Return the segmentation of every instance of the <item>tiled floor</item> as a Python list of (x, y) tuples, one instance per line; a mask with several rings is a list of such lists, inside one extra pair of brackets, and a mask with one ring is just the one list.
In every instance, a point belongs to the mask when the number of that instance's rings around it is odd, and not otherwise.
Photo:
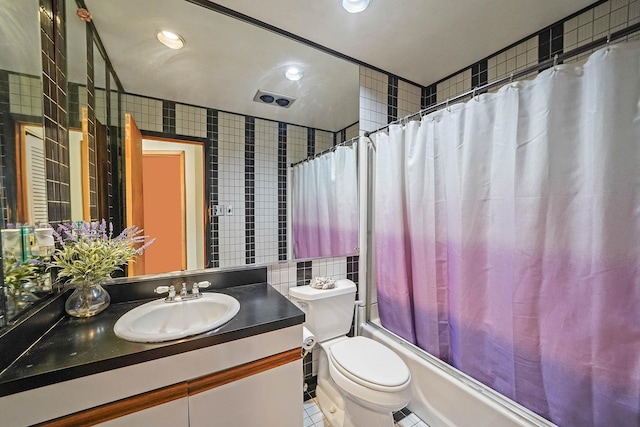
[[(319, 407), (315, 398), (313, 398), (304, 402), (304, 420), (303, 427), (331, 427), (327, 420), (323, 415)], [(395, 427), (429, 427), (414, 414), (409, 412), (406, 408), (393, 415), (395, 420), (396, 420)]]

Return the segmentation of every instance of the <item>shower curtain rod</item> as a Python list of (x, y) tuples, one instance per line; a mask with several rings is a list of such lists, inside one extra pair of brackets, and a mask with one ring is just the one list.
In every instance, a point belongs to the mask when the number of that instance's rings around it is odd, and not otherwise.
[(390, 125), (397, 124), (410, 120), (416, 116), (422, 116), (447, 106), (451, 103), (456, 102), (470, 96), (474, 97), (481, 92), (523, 76), (533, 72), (542, 70), (556, 65), (560, 62), (588, 51), (620, 39), (636, 32), (640, 30), (640, 23), (637, 23), (622, 30), (615, 32), (565, 53), (557, 54), (553, 57), (548, 59), (533, 66), (528, 67), (522, 70), (477, 87), (471, 90), (430, 106), (415, 113), (407, 115), (373, 131), (365, 132), (363, 136), (368, 137), (378, 132), (388, 129)]
[(299, 164), (312, 160), (325, 154), (333, 151), (337, 148), (341, 146), (345, 146), (353, 143), (357, 141), (361, 136), (357, 136), (339, 143), (333, 146), (328, 149), (322, 151), (297, 162), (291, 164), (290, 166), (293, 167)]

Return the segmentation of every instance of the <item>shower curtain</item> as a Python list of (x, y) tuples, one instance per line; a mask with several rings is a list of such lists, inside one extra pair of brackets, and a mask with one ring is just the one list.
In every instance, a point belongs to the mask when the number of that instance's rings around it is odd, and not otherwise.
[(499, 90), (437, 112), (405, 126), (391, 125), (388, 134), (376, 134), (375, 191), (375, 246), (378, 306), (383, 326), (517, 402), (561, 426), (639, 427), (640, 417), (640, 45), (612, 46), (595, 52), (583, 66), (561, 65), (540, 73), (534, 80), (511, 83)]
[(357, 142), (349, 146), (338, 146), (335, 150), (314, 159), (295, 165), (292, 170), (293, 206), (292, 214), (293, 230), (293, 246), (295, 258), (334, 256), (354, 253), (358, 245)]

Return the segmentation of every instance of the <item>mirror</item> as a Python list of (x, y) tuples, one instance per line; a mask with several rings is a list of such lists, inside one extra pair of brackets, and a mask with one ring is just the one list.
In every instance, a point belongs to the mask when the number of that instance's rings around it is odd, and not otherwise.
[[(5, 224), (25, 223), (36, 218), (28, 218), (29, 210), (24, 207), (24, 200), (28, 203), (30, 198), (23, 198), (18, 190), (26, 190), (19, 187), (18, 172), (17, 167), (20, 163), (20, 148), (17, 143), (22, 126), (26, 124), (42, 125), (42, 110), (43, 98), (42, 71), (40, 55), (40, 33), (38, 0), (30, 0), (15, 2), (8, 0), (0, 0), (0, 52), (0, 88), (0, 114), (2, 118), (0, 125), (0, 140), (2, 146), (4, 185), (4, 194), (3, 203), (5, 215)], [(21, 40), (19, 44), (14, 40)]]
[[(287, 198), (279, 201), (278, 185), (285, 185), (287, 169), (283, 167), (330, 148), (336, 143), (358, 135), (359, 67), (277, 34), (184, 0), (142, 0), (134, 3), (118, 0), (108, 4), (95, 0), (85, 0), (112, 64), (126, 91), (123, 103), (124, 113), (130, 113), (143, 138), (143, 151), (148, 151), (144, 145), (165, 143), (168, 152), (172, 144), (202, 144), (204, 148), (206, 186), (202, 198), (211, 228), (203, 233), (210, 238), (201, 243), (187, 233), (187, 247), (205, 245), (204, 267), (226, 267), (291, 259), (290, 237), (291, 217), (286, 221), (286, 209), (294, 204), (290, 177)], [(254, 95), (261, 89), (296, 97), (290, 108), (281, 108), (254, 101)], [(161, 29), (168, 29), (180, 34), (185, 43), (184, 49), (174, 50), (162, 46), (154, 36)], [(293, 83), (284, 78), (285, 69), (292, 64), (302, 65), (305, 74), (302, 80)], [(163, 231), (151, 231), (152, 219), (136, 219), (154, 237)], [(323, 254), (323, 256), (354, 254), (355, 244), (349, 250)], [(195, 173), (198, 165), (187, 162), (185, 170)], [(143, 195), (154, 185), (144, 180)], [(152, 245), (144, 256), (151, 257), (156, 248)], [(191, 257), (187, 254), (187, 266), (194, 265)], [(126, 18), (121, 15), (120, 10), (127, 10)]]
[[(285, 197), (288, 166), (358, 134), (359, 67), (355, 65), (266, 30), (183, 0), (142, 1), (133, 3), (122, 0), (108, 3), (90, 0), (85, 2), (116, 73), (111, 72), (96, 43), (87, 50), (87, 25), (76, 17), (76, 1), (66, 0), (69, 138), (74, 141), (83, 130), (82, 111), (86, 106), (88, 159), (89, 197), (82, 196), (82, 217), (95, 219), (107, 216), (117, 230), (126, 226), (124, 147), (124, 113), (131, 113), (148, 141), (198, 145), (202, 149), (204, 184), (202, 191), (204, 232), (196, 244), (202, 246), (201, 264), (190, 264), (193, 268), (222, 267), (282, 261), (290, 258), (287, 239), (287, 209), (291, 204), (291, 189)], [(6, 43), (0, 63), (0, 73), (27, 75), (31, 80), (28, 93), (39, 100), (30, 103), (24, 123), (42, 124), (41, 110), (42, 98), (38, 0), (19, 2), (1, 0), (3, 40), (22, 40), (19, 45)], [(4, 114), (0, 135), (3, 151), (5, 222), (18, 222), (15, 211), (18, 177), (7, 155), (15, 145), (15, 138), (5, 125), (8, 115)], [(173, 51), (162, 46), (154, 37), (158, 29), (167, 26), (180, 32), (187, 39), (184, 51)], [(296, 98), (289, 109), (252, 101), (259, 88)], [(303, 81), (291, 82), (283, 78), (284, 70), (294, 62), (305, 67)], [(89, 99), (86, 88), (94, 83), (95, 99)], [(93, 67), (93, 82), (87, 81), (87, 63)], [(106, 134), (104, 145), (96, 140)], [(73, 220), (80, 215), (74, 207)], [(117, 11), (127, 10), (126, 18)], [(127, 93), (121, 92), (121, 81)]]
[(36, 277), (37, 271), (35, 267), (23, 264), (22, 247), (32, 248), (36, 233), (27, 233), (32, 238), (23, 238), (20, 226), (25, 223), (34, 224), (47, 220), (47, 208), (45, 169), (45, 136), (42, 130), (43, 89), (40, 42), (39, 7), (37, 0), (28, 0), (17, 2), (9, 0), (0, 0), (0, 90), (0, 143), (2, 163), (2, 246), (4, 283), (0, 290), (4, 297), (0, 299), (0, 327), (16, 316), (43, 295), (44, 286), (31, 279)]

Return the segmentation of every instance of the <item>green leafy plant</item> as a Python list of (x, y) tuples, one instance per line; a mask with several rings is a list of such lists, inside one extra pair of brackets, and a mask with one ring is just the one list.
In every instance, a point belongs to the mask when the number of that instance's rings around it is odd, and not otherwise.
[(104, 220), (100, 222), (83, 222), (67, 225), (61, 224), (54, 233), (59, 245), (48, 265), (59, 268), (57, 276), (60, 279), (65, 279), (72, 284), (81, 282), (90, 283), (97, 283), (108, 278), (115, 270), (121, 270), (121, 266), (135, 260), (136, 256), (141, 255), (146, 248), (153, 243), (156, 239), (147, 240), (148, 236), (141, 235), (143, 231), (134, 226), (127, 228), (113, 238), (113, 227), (110, 223), (108, 228)]
[(40, 268), (35, 262), (31, 262), (31, 260), (25, 262), (19, 261), (14, 255), (6, 255), (4, 261), (4, 285), (13, 291), (17, 291), (23, 288), (25, 284), (29, 283), (31, 281), (36, 279)]

